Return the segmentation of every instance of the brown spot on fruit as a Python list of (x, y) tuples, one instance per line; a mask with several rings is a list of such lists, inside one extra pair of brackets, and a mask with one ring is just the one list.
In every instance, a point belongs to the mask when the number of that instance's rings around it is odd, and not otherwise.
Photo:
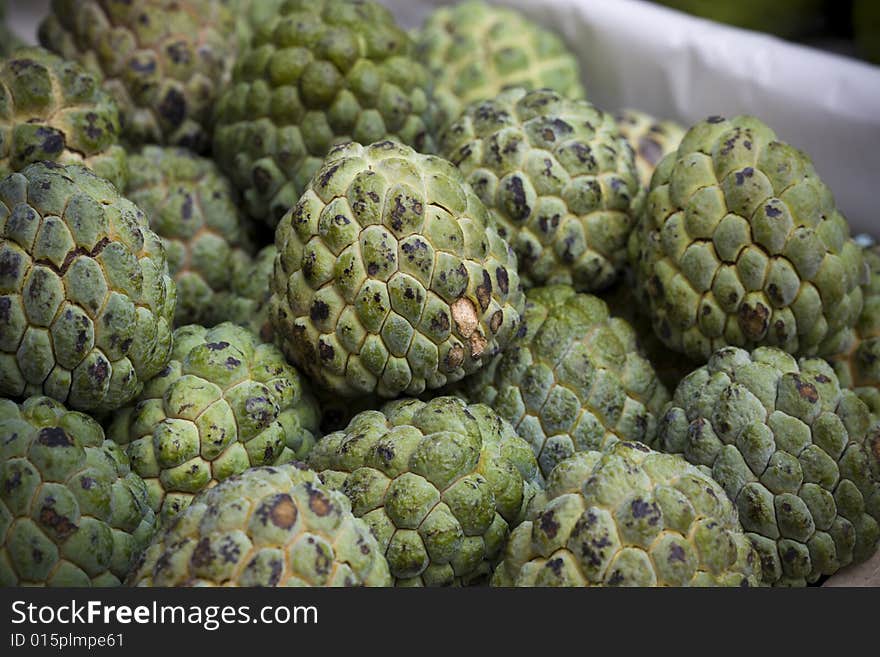
[(318, 179), (318, 182), (321, 187), (325, 187), (329, 184), (332, 179), (334, 175), (341, 165), (339, 164), (334, 164), (321, 173)]
[(191, 560), (192, 566), (199, 568), (210, 564), (214, 561), (215, 556), (211, 548), (210, 540), (206, 537), (200, 539), (192, 553)]
[(334, 509), (332, 502), (324, 493), (319, 490), (309, 487), (308, 491), (309, 497), (309, 507), (317, 516), (328, 516)]
[(74, 442), (68, 435), (65, 430), (59, 427), (46, 427), (40, 431), (37, 438), (37, 442), (41, 445), (48, 447), (66, 447), (73, 446)]
[(315, 300), (310, 309), (310, 318), (314, 321), (325, 321), (329, 316), (329, 305), (320, 300)]
[(503, 323), (503, 313), (500, 309), (494, 313), (490, 319), (489, 326), (492, 333), (497, 333)]
[(481, 332), (477, 331), (470, 336), (469, 341), (471, 352), (471, 357), (474, 359), (478, 359), (482, 356), (486, 349), (488, 342)]
[(296, 522), (298, 515), (298, 510), (290, 495), (286, 494), (276, 496), (270, 508), (269, 519), (274, 525), (283, 529), (290, 529)]
[(451, 312), (454, 325), (458, 334), (466, 338), (470, 337), (478, 327), (479, 321), (475, 304), (469, 299), (463, 297), (456, 300), (451, 306)]
[(448, 351), (445, 360), (447, 371), (455, 370), (461, 366), (464, 360), (464, 349), (461, 345), (457, 344)]
[(818, 391), (812, 383), (804, 381), (797, 375), (793, 375), (793, 379), (799, 395), (804, 399), (810, 403), (816, 403), (819, 399)]
[(325, 362), (328, 361), (332, 361), (335, 355), (335, 351), (332, 346), (323, 342), (319, 342), (318, 348), (320, 360)]
[(552, 512), (547, 512), (539, 515), (538, 519), (538, 523), (541, 530), (547, 537), (551, 539), (555, 537), (560, 527), (559, 523), (555, 519)]
[(762, 304), (758, 303), (753, 306), (746, 304), (742, 305), (738, 313), (738, 318), (739, 324), (745, 335), (750, 340), (757, 341), (764, 337), (769, 326), (770, 310)]
[(438, 312), (430, 321), (431, 328), (434, 332), (441, 333), (446, 333), (450, 327), (450, 321), (448, 315), (443, 312)]
[(50, 506), (43, 506), (40, 512), (39, 519), (41, 524), (46, 527), (51, 528), (58, 537), (62, 538), (66, 538), (76, 531), (78, 528), (70, 519), (59, 514)]
[(491, 300), (492, 290), (492, 283), (489, 274), (486, 270), (483, 270), (482, 277), (482, 282), (476, 287), (476, 295), (481, 309), (484, 313), (489, 305)]

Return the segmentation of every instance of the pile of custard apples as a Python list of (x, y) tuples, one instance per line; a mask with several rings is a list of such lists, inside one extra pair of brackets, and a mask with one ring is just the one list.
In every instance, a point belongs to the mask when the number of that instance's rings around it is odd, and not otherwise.
[(631, 109), (613, 113), (592, 104), (576, 59), (561, 38), (508, 8), (471, 1), (438, 9), (412, 34), (374, 0), (54, 0), (38, 31), (39, 48), (5, 40), (0, 84), (0, 585), (265, 586), (810, 586), (874, 554), (880, 536), (880, 254), (856, 240), (808, 156), (754, 116), (713, 116), (687, 128)]

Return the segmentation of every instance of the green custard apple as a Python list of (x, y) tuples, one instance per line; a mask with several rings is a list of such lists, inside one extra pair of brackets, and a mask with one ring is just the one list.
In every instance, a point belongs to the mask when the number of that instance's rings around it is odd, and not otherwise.
[(441, 129), (456, 119), (468, 104), (493, 99), (507, 88), (520, 87), (528, 90), (551, 89), (570, 99), (582, 99), (585, 94), (577, 59), (558, 35), (537, 25), (513, 9), (490, 5), (480, 0), (471, 0), (448, 7), (440, 7), (429, 16), (416, 37), (418, 58), (427, 65), (434, 83), (434, 93), (437, 105), (436, 128)]
[(619, 130), (632, 146), (636, 157), (635, 161), (642, 186), (648, 189), (654, 171), (662, 158), (671, 152), (676, 151), (685, 132), (684, 127), (672, 121), (658, 119), (644, 112), (632, 109), (623, 109), (615, 115)]
[(275, 234), (277, 249), (269, 311), (275, 334), (287, 357), (322, 387), (343, 397), (417, 395), (455, 381), (480, 369), (511, 341), (518, 328), (523, 302), (514, 253), (494, 229), (488, 212), (454, 165), (395, 142), (385, 141), (366, 146), (352, 142), (333, 149), (297, 204), (282, 219)]
[(847, 349), (831, 360), (842, 387), (853, 388), (872, 411), (876, 419), (880, 420), (880, 252), (875, 248), (864, 250), (864, 257), (870, 269), (869, 281), (867, 285), (863, 286), (864, 304), (856, 326), (852, 341)]
[(627, 260), (627, 240), (637, 221), (641, 203), (640, 187), (633, 151), (612, 118), (585, 101), (568, 100), (559, 93), (545, 89), (529, 92), (519, 87), (504, 91), (493, 99), (469, 105), (462, 115), (444, 131), (440, 150), (442, 155), (457, 165), (491, 213), (501, 236), (508, 240), (517, 255), (524, 286), (558, 283), (571, 284), (580, 291), (598, 291), (611, 285)]
[(727, 587), (760, 585), (760, 562), (737, 520), (737, 510), (717, 483), (679, 456), (657, 453), (641, 443), (617, 442), (602, 451), (582, 451), (559, 463), (548, 478), (544, 502), (538, 505), (535, 517), (520, 524), (510, 536), (503, 560), (493, 574), (492, 586), (547, 586)]
[[(245, 218), (237, 206), (237, 198), (230, 184), (212, 161), (179, 147), (146, 146), (139, 152), (130, 156), (131, 174), (125, 195), (146, 213), (152, 229), (161, 237), (166, 252), (169, 268), (177, 286), (177, 303), (174, 320), (176, 326), (205, 322), (217, 312), (216, 294), (231, 290), (234, 268), (229, 264), (244, 256), (250, 248)], [(264, 286), (268, 290), (268, 278)]]
[(168, 273), (165, 252), (158, 236), (151, 231), (143, 211), (119, 194), (114, 186), (82, 166), (39, 162), (0, 180), (0, 396), (21, 397), (42, 394), (55, 398), (73, 409), (97, 412), (112, 411), (134, 399), (145, 382), (166, 367), (171, 351), (172, 322), (177, 288)]
[(570, 287), (559, 285), (528, 290), (522, 328), (509, 346), (487, 367), (462, 381), (456, 388), (472, 401), (488, 404), (513, 425), (519, 435), (531, 445), (544, 475), (548, 475), (557, 463), (579, 451), (601, 449), (619, 440), (645, 442), (653, 439), (669, 394), (658, 378), (650, 362), (639, 353), (633, 328), (626, 320), (610, 316), (606, 303), (595, 296), (577, 293)]
[(750, 349), (760, 346), (775, 346), (795, 355), (828, 357), (845, 350), (864, 303), (861, 285), (868, 279), (861, 248), (851, 238), (847, 221), (836, 208), (830, 191), (817, 175), (808, 156), (778, 139), (771, 129), (754, 117), (740, 116), (730, 120), (714, 116), (690, 128), (676, 151), (666, 156), (655, 170), (643, 215), (631, 241), (630, 253), (640, 295), (645, 299), (656, 335), (670, 348), (702, 363), (716, 350), (727, 345)]
[(283, 214), (294, 204), (332, 146), (352, 140), (365, 143), (393, 138), (428, 153), (434, 146), (430, 126), (429, 81), (427, 73), (413, 52), (412, 43), (388, 10), (376, 2), (343, 0), (292, 0), (283, 4), (275, 15), (257, 25), (251, 43), (236, 62), (232, 83), (218, 100), (213, 148), (215, 158), (242, 194), (247, 213), (274, 228)]
[(205, 152), (211, 144), (212, 113), (220, 93), (228, 83), (238, 50), (235, 16), (220, 0), (52, 0), (50, 13), (39, 26), (38, 34), (41, 45), (69, 60), (77, 61), (101, 80), (103, 88), (115, 98), (120, 109), (124, 137), (135, 146), (147, 143), (185, 146), (197, 152)]
[(657, 432), (656, 447), (665, 452), (680, 454), (709, 473), (724, 489), (737, 508), (743, 528), (760, 556), (764, 583), (778, 585), (805, 585), (852, 563), (864, 561), (874, 553), (880, 539), (880, 432), (872, 423), (869, 410), (853, 391), (841, 387), (830, 364), (819, 358), (795, 358), (777, 348), (763, 347), (750, 352), (729, 346), (714, 353), (707, 364), (686, 377), (678, 387)]
[(0, 67), (0, 176), (5, 176), (37, 161), (53, 161), (62, 164), (83, 164), (122, 190), (126, 182), (128, 171), (126, 152), (119, 142), (121, 128), (118, 108), (111, 96), (101, 89), (95, 78), (76, 62), (63, 59), (41, 48), (21, 48), (4, 58)]
[(374, 537), (364, 522), (353, 515), (347, 497), (323, 485), (314, 473), (294, 464), (252, 468), (200, 493), (169, 527), (158, 533), (133, 567), (127, 583), (140, 587), (238, 586), (242, 587), (293, 586), (319, 587), (330, 586), (391, 586), (389, 568)]
[(88, 415), (67, 409), (60, 403), (44, 396), (34, 396), (19, 405), (8, 399), (0, 399), (0, 585), (7, 586), (118, 586), (125, 578), (131, 566), (152, 537), (156, 521), (143, 480), (129, 468), (128, 459), (113, 441), (106, 439), (101, 426)]
[(542, 484), (535, 459), (530, 449), (509, 424), (487, 406), (467, 403), (455, 397), (436, 397), (428, 402), (412, 399), (388, 402), (380, 411), (365, 411), (355, 416), (345, 429), (325, 436), (310, 454), (309, 464), (329, 487), (344, 492), (351, 501), (354, 514), (366, 521), (378, 541), (397, 586), (428, 586), (468, 584), (486, 580), (504, 547), (509, 531), (522, 520), (527, 508)]
[(151, 504), (165, 527), (199, 492), (249, 468), (305, 459), (317, 439), (319, 412), (303, 378), (272, 344), (263, 343), (246, 328), (224, 323), (209, 329), (193, 324), (179, 328), (174, 332), (174, 346), (168, 366), (148, 383), (135, 402), (114, 414), (107, 435), (121, 445), (130, 459), (132, 467), (146, 482)]

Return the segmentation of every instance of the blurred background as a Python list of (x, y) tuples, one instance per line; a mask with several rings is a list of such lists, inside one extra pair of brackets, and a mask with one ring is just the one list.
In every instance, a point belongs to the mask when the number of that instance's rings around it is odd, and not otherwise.
[[(773, 127), (780, 138), (809, 153), (855, 231), (880, 234), (875, 187), (880, 168), (880, 0), (488, 0), (514, 8), (560, 35), (581, 62), (583, 80), (592, 103), (609, 111), (632, 107), (687, 126), (710, 115), (753, 114)], [(26, 42), (36, 43), (36, 26), (46, 14), (50, 0), (7, 0), (7, 21)], [(456, 0), (381, 0), (404, 27), (416, 29), (433, 8)]]
[[(785, 39), (880, 64), (880, 0), (652, 0), (658, 4), (703, 18), (743, 28), (775, 35)], [(35, 42), (34, 32), (36, 24), (45, 13), (50, 0), (8, 0), (11, 27), (27, 42)]]
[[(793, 41), (880, 64), (880, 0), (652, 0), (656, 3), (703, 18), (747, 29), (768, 33)], [(26, 41), (33, 42), (36, 23), (45, 13), (50, 0), (8, 0), (11, 26)]]
[(743, 28), (772, 34), (790, 40), (880, 64), (880, 0), (655, 0), (659, 4), (704, 18)]

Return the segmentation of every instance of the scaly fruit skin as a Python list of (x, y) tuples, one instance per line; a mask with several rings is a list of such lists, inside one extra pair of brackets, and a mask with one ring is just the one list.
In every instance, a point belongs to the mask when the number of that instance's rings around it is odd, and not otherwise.
[(124, 188), (128, 172), (125, 149), (118, 144), (120, 133), (119, 111), (113, 99), (101, 89), (95, 78), (76, 62), (65, 60), (41, 48), (22, 48), (3, 60), (0, 70), (0, 176), (5, 176), (37, 161), (53, 161), (62, 164), (82, 164), (92, 169), (97, 175), (110, 181), (120, 189)]
[(108, 435), (124, 448), (134, 470), (144, 478), (150, 493), (150, 503), (160, 517), (163, 526), (190, 503), (196, 493), (250, 467), (303, 458), (315, 443), (319, 413), (298, 372), (286, 362), (276, 347), (260, 342), (259, 338), (245, 328), (225, 323), (209, 329), (196, 325), (183, 326), (174, 332), (174, 347), (169, 364), (160, 374), (148, 382), (136, 402), (116, 413), (108, 428)]
[(518, 256), (521, 277), (525, 286), (560, 283), (572, 285), (581, 291), (597, 291), (609, 286), (627, 260), (627, 239), (635, 225), (640, 204), (640, 188), (632, 149), (619, 131), (613, 118), (584, 101), (572, 101), (549, 89), (530, 92), (515, 87), (490, 100), (473, 104), (442, 135), (441, 154), (458, 166), (492, 214), (501, 236), (508, 240)]
[(646, 310), (641, 304), (634, 289), (632, 270), (627, 267), (615, 285), (602, 293), (602, 300), (607, 303), (610, 314), (628, 322), (635, 333), (638, 350), (649, 362), (660, 380), (666, 387), (668, 391), (673, 391), (684, 377), (702, 364), (691, 360), (683, 355), (668, 348), (655, 334)]
[(368, 523), (386, 557), (397, 586), (425, 586), (467, 584), (485, 578), (502, 550), (510, 529), (520, 521), (540, 485), (537, 464), (527, 444), (517, 436), (510, 425), (484, 404), (469, 405), (456, 397), (437, 397), (426, 403), (415, 399), (388, 402), (381, 411), (365, 411), (355, 416), (345, 430), (326, 435), (313, 450), (308, 461), (328, 486), (344, 492), (352, 502), (353, 513)]
[(102, 80), (103, 86), (119, 104), (125, 139), (136, 146), (146, 143), (181, 145), (200, 153), (210, 146), (210, 115), (220, 91), (228, 82), (237, 50), (234, 15), (218, 0), (52, 0), (51, 12), (39, 27), (38, 35), (41, 44), (69, 60), (77, 61)]
[(852, 391), (841, 388), (830, 365), (821, 359), (796, 359), (777, 348), (759, 348), (750, 353), (730, 346), (715, 353), (707, 364), (682, 380), (661, 423), (655, 444), (660, 451), (681, 454), (690, 462), (703, 467), (720, 484), (737, 507), (743, 528), (760, 555), (765, 584), (804, 585), (872, 555), (880, 537), (880, 433), (872, 428), (868, 409)]
[(79, 410), (98, 412), (114, 410), (134, 399), (145, 382), (166, 366), (171, 350), (171, 325), (176, 296), (175, 284), (168, 274), (163, 245), (149, 228), (143, 212), (117, 192), (111, 184), (80, 165), (62, 166), (47, 162), (30, 165), (21, 173), (11, 174), (0, 182), (0, 395), (18, 397), (45, 394)]
[(297, 464), (252, 468), (198, 495), (168, 528), (158, 534), (134, 567), (127, 581), (128, 585), (164, 587), (185, 586), (391, 586), (388, 567), (376, 541), (363, 521), (353, 516), (347, 497), (323, 485), (314, 473)]
[(760, 584), (760, 565), (755, 551), (741, 530), (736, 510), (719, 485), (680, 457), (654, 452), (641, 443), (618, 442), (603, 451), (583, 451), (559, 463), (547, 481), (546, 501), (537, 505), (536, 516), (518, 526), (510, 536), (504, 558), (493, 575), (492, 586), (698, 586), (756, 586)]
[(0, 586), (118, 586), (125, 577), (130, 566), (152, 537), (155, 527), (155, 517), (148, 503), (146, 486), (139, 476), (130, 471), (128, 460), (116, 444), (106, 439), (100, 425), (87, 415), (66, 409), (62, 404), (47, 397), (29, 397), (20, 406), (7, 399), (0, 399), (0, 504)]
[(864, 257), (870, 271), (868, 283), (863, 287), (864, 305), (855, 328), (855, 333), (849, 348), (831, 360), (841, 386), (854, 389), (875, 414), (880, 410), (880, 253), (876, 248), (864, 250)]
[(638, 352), (635, 333), (627, 321), (610, 316), (605, 302), (591, 295), (576, 293), (572, 288), (559, 285), (528, 290), (522, 328), (512, 343), (487, 367), (465, 380), (457, 387), (469, 400), (487, 404), (513, 425), (519, 435), (531, 445), (544, 475), (548, 475), (557, 463), (578, 451), (601, 449), (617, 440), (648, 441), (653, 438), (669, 393), (657, 377), (650, 363)]
[(236, 30), (239, 40), (239, 48), (242, 50), (248, 46), (256, 28), (261, 22), (272, 19), (280, 10), (286, 0), (218, 0), (231, 11), (236, 18)]
[(125, 195), (146, 213), (151, 227), (161, 238), (166, 251), (170, 271), (176, 282), (178, 295), (174, 321), (177, 326), (192, 323), (203, 323), (217, 311), (214, 295), (231, 289), (233, 270), (229, 263), (239, 257), (235, 252), (248, 249), (244, 219), (236, 204), (235, 194), (230, 184), (212, 161), (183, 148), (148, 146), (130, 157), (131, 174)]
[(271, 296), (270, 282), (273, 275), (274, 263), (277, 256), (277, 249), (273, 244), (263, 248), (253, 257), (240, 249), (232, 253), (231, 262), (226, 264), (231, 270), (230, 290), (215, 295), (211, 303), (210, 317), (208, 321), (211, 325), (227, 321), (249, 328), (265, 342), (273, 342), (274, 333), (268, 315), (269, 300)]
[(433, 145), (426, 121), (429, 115), (427, 72), (412, 55), (412, 42), (387, 9), (372, 1), (354, 2), (343, 0), (293, 0), (284, 4), (274, 18), (257, 26), (251, 44), (236, 62), (232, 83), (219, 100), (214, 141), (214, 156), (242, 193), (247, 213), (274, 226), (296, 201), (332, 146), (351, 140), (366, 143), (391, 138), (414, 146), (421, 152), (431, 152)]
[(334, 148), (297, 204), (281, 220), (276, 233), (277, 251), (269, 315), (285, 354), (322, 386), (342, 396), (355, 397), (375, 393), (388, 399), (402, 393), (417, 395), (474, 373), (509, 343), (517, 329), (523, 302), (513, 251), (492, 227), (489, 213), (451, 163), (388, 140), (365, 147), (354, 142)]
[(512, 9), (492, 6), (480, 1), (471, 1), (438, 9), (430, 15), (416, 38), (418, 58), (426, 64), (434, 81), (434, 94), (437, 105), (436, 127), (440, 130), (456, 119), (469, 104), (492, 99), (508, 88), (521, 87), (530, 90), (548, 88), (566, 98), (579, 99), (585, 95), (576, 58), (557, 35), (536, 25)]
[(659, 120), (649, 114), (633, 109), (625, 109), (618, 112), (615, 117), (619, 130), (629, 142), (636, 156), (635, 161), (642, 187), (646, 189), (650, 186), (651, 177), (659, 162), (668, 154), (676, 151), (685, 133), (684, 127), (672, 121)]
[(655, 171), (645, 209), (631, 245), (637, 282), (648, 304), (655, 332), (668, 347), (704, 363), (715, 350), (726, 345), (742, 347), (775, 346), (795, 355), (829, 357), (845, 349), (862, 307), (862, 285), (867, 275), (860, 247), (850, 238), (848, 223), (835, 207), (831, 192), (819, 179), (808, 156), (781, 142), (766, 125), (753, 117), (741, 116), (728, 120), (714, 116), (690, 128), (676, 152), (666, 156)]

